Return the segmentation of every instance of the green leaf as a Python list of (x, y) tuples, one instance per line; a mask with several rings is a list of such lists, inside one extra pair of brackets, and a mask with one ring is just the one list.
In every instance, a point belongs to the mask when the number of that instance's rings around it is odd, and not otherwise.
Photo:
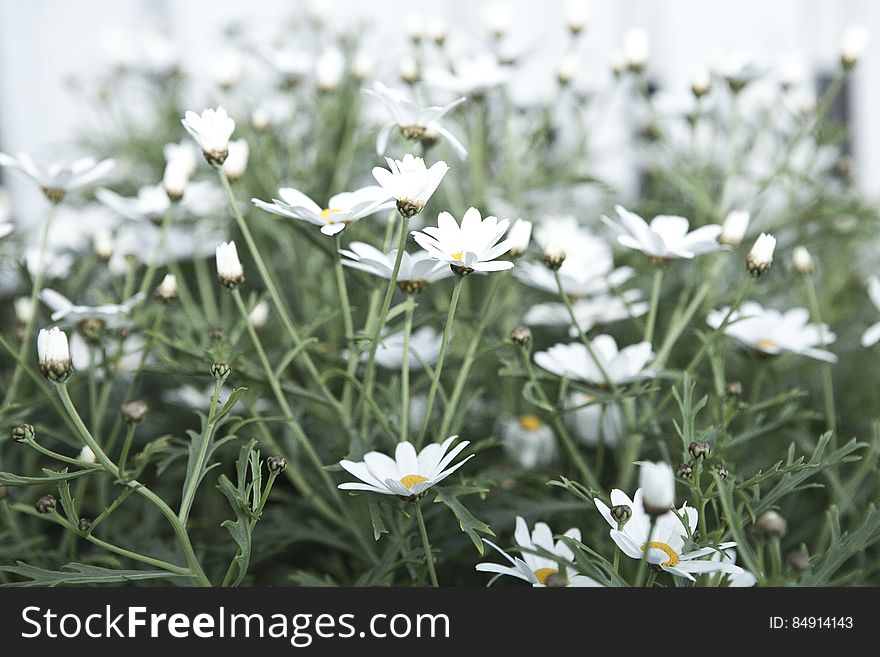
[(442, 502), (452, 511), (458, 520), (462, 531), (468, 535), (481, 555), (484, 554), (485, 547), (479, 534), (483, 534), (494, 537), (494, 533), (488, 525), (474, 517), (466, 507), (454, 496), (447, 491), (441, 489), (437, 489), (437, 493), (434, 503)]
[(165, 571), (127, 570), (118, 570), (77, 563), (70, 563), (65, 565), (58, 571), (47, 570), (18, 561), (16, 566), (6, 566), (0, 565), (0, 571), (26, 578), (28, 581), (0, 584), (5, 587), (52, 587), (65, 585), (72, 586), (80, 586), (90, 584), (107, 584), (122, 583), (143, 580), (173, 578), (183, 576)]
[(382, 534), (389, 533), (384, 523), (379, 505), (371, 499), (368, 503), (368, 507), (370, 512), (374, 538), (374, 540), (378, 541)]
[(9, 486), (45, 486), (62, 481), (66, 481), (90, 475), (103, 470), (96, 468), (91, 468), (69, 472), (65, 469), (59, 472), (44, 468), (43, 471), (46, 477), (34, 477), (22, 476), (11, 473), (4, 472), (0, 472), (0, 485)]
[(226, 475), (221, 475), (216, 486), (226, 497), (236, 516), (235, 520), (227, 520), (220, 524), (230, 533), (239, 549), (233, 561), (237, 574), (229, 583), (232, 587), (239, 586), (244, 579), (250, 566), (252, 547), (252, 533), (257, 519), (255, 515), (262, 494), (259, 451), (254, 449), (256, 441), (252, 440), (241, 448), (236, 464), (237, 485), (233, 485)]

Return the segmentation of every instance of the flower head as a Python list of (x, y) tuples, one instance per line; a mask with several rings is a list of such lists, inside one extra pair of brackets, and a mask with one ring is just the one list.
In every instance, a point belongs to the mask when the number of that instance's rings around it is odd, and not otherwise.
[(568, 326), (571, 337), (577, 337), (580, 331), (586, 332), (598, 325), (604, 325), (630, 318), (643, 316), (648, 310), (648, 305), (643, 299), (641, 291), (637, 289), (629, 289), (619, 295), (611, 294), (602, 294), (588, 298), (575, 300), (572, 306), (578, 326), (573, 326), (570, 314), (565, 304), (556, 302), (536, 304), (527, 311), (523, 319), (527, 325)]
[(427, 227), (420, 231), (413, 231), (413, 236), (416, 241), (429, 255), (437, 260), (448, 263), (457, 274), (465, 275), (474, 271), (489, 272), (509, 269), (515, 266), (511, 262), (494, 260), (509, 251), (510, 245), (509, 240), (500, 241), (509, 227), (509, 220), (499, 220), (493, 216), (482, 218), (479, 211), (472, 207), (465, 213), (460, 225), (449, 212), (441, 212), (438, 216), (438, 225), (434, 227)]
[[(408, 362), (410, 367), (435, 364), (438, 360), (441, 347), (441, 337), (432, 326), (424, 326), (412, 332), (410, 337)], [(394, 370), (400, 370), (404, 362), (404, 335), (400, 333), (395, 333), (390, 335), (382, 337), (376, 351), (375, 358), (376, 364), (384, 368)], [(362, 358), (365, 362), (368, 358), (368, 354), (364, 353)]]
[[(599, 512), (611, 527), (610, 536), (623, 553), (633, 559), (640, 560), (645, 556), (647, 562), (669, 573), (695, 581), (694, 575), (715, 572), (741, 574), (743, 569), (731, 562), (703, 558), (736, 546), (733, 542), (684, 552), (686, 538), (697, 530), (698, 514), (696, 509), (685, 505), (679, 510), (669, 510), (653, 519), (643, 508), (643, 490), (637, 490), (632, 500), (621, 490), (616, 489), (611, 492), (611, 508), (597, 497), (594, 502)], [(623, 526), (613, 514), (613, 509), (627, 507), (631, 514)]]
[(67, 335), (56, 326), (49, 329), (41, 329), (38, 336), (37, 347), (39, 367), (43, 375), (50, 381), (60, 383), (65, 382), (72, 372), (72, 366)]
[(351, 482), (340, 484), (339, 489), (374, 492), (385, 495), (395, 495), (408, 500), (414, 500), (424, 495), (429, 488), (437, 484), (450, 475), (472, 458), (473, 454), (451, 466), (452, 462), (470, 442), (464, 440), (449, 452), (449, 447), (459, 436), (451, 436), (442, 443), (429, 444), (418, 453), (409, 441), (398, 443), (394, 459), (380, 452), (373, 451), (365, 454), (362, 461), (357, 462), (342, 460), (339, 465), (348, 472), (358, 478), (361, 482)]
[(422, 158), (407, 153), (401, 161), (386, 157), (388, 168), (374, 167), (372, 171), (374, 177), (377, 181), (397, 203), (398, 210), (404, 217), (410, 217), (422, 211), (430, 198), (436, 190), (449, 168), (445, 161), (438, 161), (428, 168)]
[(501, 423), (502, 446), (507, 455), (525, 469), (532, 469), (549, 465), (556, 457), (556, 441), (554, 433), (550, 426), (533, 415), (524, 415), (517, 418), (509, 418)]
[[(522, 557), (513, 557), (493, 543), (484, 538), (484, 542), (496, 550), (511, 564), (510, 566), (492, 563), (481, 563), (476, 566), (477, 571), (510, 576), (530, 583), (534, 587), (557, 586), (586, 587), (598, 587), (602, 585), (590, 577), (578, 574), (574, 567), (575, 555), (562, 539), (554, 543), (552, 531), (546, 523), (537, 522), (530, 533), (524, 518), (517, 516), (514, 536)], [(579, 529), (571, 528), (562, 535), (577, 541), (581, 541), (581, 533)], [(540, 554), (536, 554), (539, 550), (554, 555), (556, 559)]]
[(615, 208), (619, 218), (617, 222), (603, 215), (602, 220), (617, 233), (617, 241), (621, 246), (642, 252), (660, 261), (679, 259), (691, 259), (695, 256), (720, 250), (722, 246), (716, 240), (722, 232), (722, 226), (715, 224), (706, 225), (689, 232), (689, 222), (685, 217), (666, 215), (657, 215), (649, 224), (641, 217), (618, 205)]
[(783, 312), (764, 308), (756, 302), (748, 301), (732, 314), (727, 307), (710, 312), (706, 322), (713, 328), (718, 329), (730, 312), (730, 318), (724, 332), (746, 346), (766, 355), (776, 355), (782, 353), (793, 353), (832, 363), (837, 362), (837, 357), (822, 347), (833, 343), (837, 336), (824, 324), (811, 324), (809, 310), (802, 308), (796, 308)]
[(45, 167), (35, 162), (29, 154), (19, 153), (14, 157), (5, 153), (0, 152), (0, 166), (7, 167), (36, 183), (42, 190), (48, 199), (53, 202), (60, 202), (67, 193), (94, 183), (108, 174), (115, 166), (115, 161), (111, 159), (105, 159), (100, 162), (90, 157), (81, 158), (69, 164), (55, 164)]
[(528, 248), (530, 242), (533, 224), (529, 221), (522, 219), (515, 219), (508, 234), (508, 240), (510, 244), (510, 248), (509, 252), (512, 257), (517, 257), (523, 255)]
[(864, 25), (856, 24), (852, 24), (847, 27), (842, 38), (840, 48), (840, 56), (842, 64), (846, 68), (850, 68), (857, 64), (863, 56), (869, 40), (870, 34), (868, 30)]
[(812, 256), (808, 250), (803, 246), (796, 246), (793, 250), (792, 255), (793, 271), (798, 274), (811, 274), (815, 272), (816, 265)]
[(186, 112), (182, 124), (199, 145), (207, 161), (214, 166), (222, 165), (227, 158), (230, 138), (235, 128), (235, 121), (229, 116), (223, 106), (216, 109), (204, 109), (201, 114), (191, 111)]
[[(401, 259), (397, 280), (398, 287), (407, 294), (419, 293), (430, 284), (452, 275), (450, 268), (423, 251), (412, 254), (404, 252)], [(340, 254), (344, 256), (343, 265), (356, 269), (390, 280), (392, 275), (397, 254), (396, 248), (386, 254), (372, 246), (362, 242), (352, 242), (347, 250), (340, 250)]]
[(384, 155), (392, 129), (398, 128), (403, 136), (407, 139), (421, 142), (424, 146), (431, 146), (441, 137), (447, 140), (458, 156), (463, 159), (467, 156), (467, 151), (460, 141), (449, 132), (440, 121), (443, 116), (466, 100), (461, 97), (445, 105), (424, 107), (413, 102), (407, 94), (402, 91), (390, 88), (377, 80), (371, 89), (366, 89), (365, 93), (379, 100), (393, 118), (380, 129), (376, 142), (377, 154)]
[(53, 322), (61, 322), (68, 326), (81, 325), (85, 322), (98, 323), (103, 328), (115, 329), (124, 325), (132, 309), (144, 300), (145, 294), (139, 293), (119, 304), (103, 304), (95, 306), (76, 305), (55, 290), (47, 288), (40, 292), (40, 298), (52, 311), (51, 318)]
[(755, 242), (747, 257), (747, 265), (749, 272), (758, 277), (769, 270), (773, 260), (773, 256), (776, 244), (776, 238), (769, 234), (761, 233)]
[(148, 185), (140, 188), (135, 197), (124, 197), (106, 188), (99, 188), (94, 195), (104, 205), (125, 218), (134, 221), (149, 221), (155, 224), (160, 223), (170, 207), (170, 197), (165, 186)]
[(167, 195), (170, 200), (178, 200), (183, 197), (187, 185), (190, 179), (195, 172), (197, 164), (195, 151), (190, 142), (183, 142), (179, 144), (171, 143), (165, 145), (163, 152), (166, 162), (163, 178), (163, 186)]
[(387, 190), (377, 186), (368, 186), (354, 191), (337, 194), (329, 199), (328, 208), (323, 208), (305, 194), (293, 188), (279, 188), (280, 199), (275, 199), (270, 203), (255, 198), (251, 201), (258, 207), (274, 214), (303, 221), (320, 226), (323, 234), (331, 236), (341, 232), (348, 225), (364, 217), (392, 208), (393, 203)]
[(176, 276), (173, 274), (166, 274), (155, 291), (155, 296), (162, 301), (169, 302), (177, 298), (178, 294), (178, 286)]
[(557, 344), (544, 351), (536, 353), (534, 357), (535, 363), (544, 369), (556, 375), (599, 386), (608, 383), (603, 373), (607, 373), (612, 383), (619, 385), (653, 377), (654, 373), (644, 368), (654, 355), (649, 342), (641, 342), (619, 350), (613, 337), (606, 335), (597, 335), (591, 342), (596, 361), (583, 343)]
[(221, 284), (229, 288), (234, 288), (240, 284), (244, 279), (244, 274), (242, 265), (239, 259), (234, 241), (231, 241), (217, 246), (216, 251), (216, 262), (218, 279)]
[(249, 155), (249, 145), (245, 139), (231, 140), (228, 145), (228, 156), (223, 163), (223, 169), (231, 183), (242, 177), (246, 171)]
[(748, 228), (750, 221), (750, 213), (746, 210), (734, 210), (727, 215), (722, 224), (722, 231), (718, 238), (718, 242), (722, 244), (734, 247), (739, 246)]

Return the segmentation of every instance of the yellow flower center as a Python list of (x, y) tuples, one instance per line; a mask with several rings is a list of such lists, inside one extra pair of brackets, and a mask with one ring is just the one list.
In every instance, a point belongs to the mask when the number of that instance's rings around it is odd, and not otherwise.
[(778, 349), (778, 343), (771, 339), (764, 338), (756, 341), (755, 344), (756, 347), (761, 350), (766, 350), (770, 351)]
[(678, 553), (667, 544), (662, 542), (651, 541), (647, 546), (643, 544), (640, 549), (645, 552), (647, 548), (652, 548), (660, 550), (666, 554), (669, 557), (667, 561), (662, 563), (663, 566), (674, 567), (679, 563), (680, 559)]
[(400, 479), (400, 483), (404, 485), (407, 489), (411, 489), (415, 485), (427, 481), (426, 478), (419, 475), (414, 474), (410, 474), (405, 476)]
[(340, 212), (342, 211), (338, 209), (334, 209), (328, 208), (323, 210), (320, 214), (321, 218), (325, 220), (330, 224), (333, 224), (334, 222), (330, 217), (331, 214)]
[(540, 569), (533, 571), (535, 576), (540, 584), (544, 585), (548, 577), (549, 577), (558, 573), (557, 569), (547, 568), (540, 568)]
[(452, 253), (452, 257), (454, 260), (461, 261), (463, 257), (463, 252), (460, 251), (453, 254)]
[(542, 427), (542, 423), (539, 418), (533, 415), (525, 415), (520, 417), (519, 421), (520, 427), (526, 430), (533, 431), (538, 429)]

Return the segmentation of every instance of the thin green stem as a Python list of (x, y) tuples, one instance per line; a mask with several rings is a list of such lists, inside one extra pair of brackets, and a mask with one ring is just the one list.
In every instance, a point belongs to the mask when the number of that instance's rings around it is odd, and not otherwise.
[(124, 480), (127, 460), (133, 440), (136, 427), (136, 423), (132, 422), (128, 426), (119, 459), (119, 469), (120, 475)]
[(415, 503), (417, 518), (429, 576), (433, 587), (439, 587), (437, 575), (435, 569), (431, 548), (421, 508), (420, 502)]
[(200, 446), (193, 469), (189, 484), (183, 494), (178, 517), (181, 524), (186, 526), (194, 499), (202, 477), (202, 472), (205, 467), (205, 463), (217, 420), (216, 413), (219, 396), (224, 381), (219, 377), (215, 382), (214, 390), (210, 400), (209, 411), (202, 437)]
[(663, 277), (665, 272), (665, 267), (662, 265), (657, 265), (654, 271), (650, 304), (643, 340), (649, 343), (653, 344), (653, 338), (656, 322)]
[(139, 289), (140, 293), (145, 294), (150, 290), (158, 267), (159, 260), (164, 251), (168, 230), (173, 220), (175, 204), (171, 203), (166, 211), (160, 226), (157, 244)]
[[(833, 452), (837, 447), (837, 427), (836, 412), (831, 363), (823, 362), (821, 366), (827, 431), (833, 432), (828, 446)], [(823, 324), (819, 301), (812, 275), (804, 273), (803, 277), (811, 315), (814, 322), (819, 325), (820, 348), (825, 349), (828, 343), (825, 329)]]
[[(334, 267), (340, 306), (342, 312), (345, 340), (350, 354), (354, 353), (354, 331), (351, 307), (348, 294), (340, 252), (341, 246), (341, 233), (336, 233), (335, 238), (335, 247), (333, 251)], [(351, 400), (351, 385), (349, 377), (345, 378), (342, 399), (342, 405), (346, 415), (350, 414)], [(348, 373), (353, 376), (354, 371)]]
[(55, 213), (56, 204), (52, 203), (49, 208), (42, 233), (34, 279), (29, 300), (31, 312), (25, 324), (22, 341), (18, 352), (17, 363), (10, 380), (2, 406), (4, 411), (14, 400), (23, 371), (23, 363), (27, 362), (30, 351), (33, 333), (37, 315), (37, 303), (44, 284), (46, 272), (46, 253), (50, 231)]
[(447, 351), (455, 314), (464, 280), (464, 276), (459, 276), (456, 281), (449, 306), (447, 316), (442, 335), (441, 345), (437, 363), (434, 370), (431, 386), (427, 397), (423, 422), (416, 443), (416, 447), (420, 448), (424, 442), (425, 436), (432, 421), (433, 408), (440, 382), (444, 362)]
[(410, 299), (410, 304), (405, 311), (403, 335), (403, 358), (401, 368), (401, 399), (400, 422), (400, 442), (408, 441), (409, 433), (409, 417), (410, 395), (409, 389), (410, 371), (410, 339), (412, 330), (414, 310), (416, 305), (413, 299)]

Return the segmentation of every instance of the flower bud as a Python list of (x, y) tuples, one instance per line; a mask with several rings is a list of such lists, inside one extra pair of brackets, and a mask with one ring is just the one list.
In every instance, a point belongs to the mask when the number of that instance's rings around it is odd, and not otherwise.
[(795, 571), (802, 572), (808, 570), (810, 557), (808, 553), (803, 549), (799, 549), (791, 552), (787, 555), (787, 562)]
[(96, 232), (93, 239), (93, 246), (96, 256), (103, 262), (109, 261), (113, 254), (115, 246), (112, 233), (108, 229), (103, 229)]
[(762, 233), (755, 242), (747, 257), (747, 265), (749, 272), (755, 276), (759, 276), (765, 273), (770, 269), (776, 244), (776, 238), (769, 234)]
[(97, 464), (97, 458), (95, 454), (91, 448), (87, 445), (82, 448), (82, 449), (76, 459), (84, 463), (93, 464)]
[(564, 86), (569, 84), (575, 76), (579, 67), (579, 63), (577, 54), (573, 52), (569, 52), (563, 56), (557, 69), (557, 79), (560, 85)]
[(418, 62), (413, 56), (404, 56), (399, 63), (399, 73), (402, 81), (410, 85), (414, 85), (421, 79), (421, 75)]
[(640, 487), (642, 491), (642, 499), (644, 510), (652, 516), (664, 515), (675, 503), (675, 482), (672, 468), (665, 462), (640, 462)]
[(24, 326), (32, 322), (35, 316), (34, 309), (34, 305), (29, 297), (20, 297), (14, 300), (14, 309), (17, 323)]
[(685, 463), (680, 463), (676, 468), (676, 476), (681, 479), (689, 479), (693, 473), (693, 469), (691, 464)]
[(166, 274), (155, 291), (155, 297), (161, 301), (168, 303), (178, 298), (178, 289), (176, 276), (172, 274)]
[(727, 381), (725, 388), (725, 392), (726, 396), (731, 397), (736, 397), (741, 395), (743, 391), (743, 387), (741, 382), (737, 381)]
[(571, 34), (576, 35), (580, 34), (586, 26), (589, 20), (589, 9), (587, 0), (568, 0), (565, 9), (565, 18), (566, 24)]
[(436, 45), (441, 46), (445, 43), (447, 35), (447, 28), (445, 22), (441, 19), (435, 17), (428, 22), (428, 32)]
[(216, 362), (212, 364), (210, 371), (215, 380), (224, 380), (228, 377), (231, 372), (231, 366), (227, 363), (220, 362)]
[(120, 412), (125, 422), (129, 424), (133, 424), (141, 422), (148, 411), (148, 406), (143, 400), (133, 400), (123, 404), (120, 408)]
[(219, 327), (214, 327), (209, 330), (209, 336), (212, 342), (216, 343), (220, 343), (224, 338), (224, 332), (223, 328)]
[(251, 127), (257, 132), (262, 132), (268, 129), (271, 124), (271, 117), (268, 111), (262, 107), (257, 107), (252, 111), (250, 119)]
[(72, 372), (72, 361), (70, 355), (67, 335), (56, 326), (49, 329), (42, 329), (38, 335), (37, 346), (39, 366), (42, 373), (47, 380), (56, 383), (62, 383), (68, 379)]
[(858, 24), (854, 24), (847, 27), (842, 38), (840, 49), (840, 58), (842, 66), (846, 69), (850, 69), (857, 64), (859, 60), (863, 57), (870, 35), (866, 27)]
[(264, 300), (256, 304), (249, 314), (249, 323), (255, 328), (259, 329), (266, 325), (268, 318), (270, 307), (268, 301)]
[(748, 228), (750, 221), (750, 212), (742, 210), (734, 210), (727, 215), (722, 224), (722, 231), (718, 239), (719, 243), (734, 247), (739, 246)]
[(35, 431), (33, 426), (29, 424), (21, 424), (13, 427), (11, 431), (11, 438), (16, 442), (22, 443), (32, 441), (35, 436)]
[(619, 528), (626, 524), (632, 515), (632, 508), (627, 505), (618, 505), (611, 507), (610, 512), (612, 517), (618, 524)]
[(565, 575), (557, 571), (550, 574), (544, 579), (544, 587), (565, 587), (569, 586), (569, 580)]
[(233, 289), (239, 285), (244, 279), (243, 267), (239, 259), (234, 241), (219, 245), (216, 249), (216, 262), (218, 279), (221, 284), (229, 289)]
[(562, 265), (565, 260), (566, 256), (565, 252), (561, 244), (557, 242), (551, 242), (545, 247), (543, 255), (544, 264), (550, 269), (554, 271), (558, 270)]
[(761, 514), (757, 519), (755, 523), (755, 531), (760, 535), (772, 538), (781, 536), (785, 534), (787, 527), (786, 520), (777, 512), (772, 509)]
[(691, 82), (691, 90), (695, 98), (700, 98), (711, 92), (712, 83), (711, 72), (707, 69), (704, 68), (697, 71)]
[(483, 11), (482, 19), (485, 26), (489, 33), (497, 39), (503, 38), (509, 31), (512, 21), (512, 13), (511, 9), (508, 5), (501, 2), (496, 2), (486, 7)]
[(532, 336), (530, 329), (527, 327), (521, 326), (513, 328), (510, 335), (512, 341), (516, 344), (525, 346), (530, 343)]
[(240, 179), (245, 173), (247, 166), (249, 154), (249, 147), (247, 141), (243, 139), (229, 141), (228, 151), (228, 155), (222, 166), (230, 182), (234, 182)]
[(92, 523), (91, 519), (85, 518), (80, 518), (77, 524), (77, 527), (80, 532), (86, 533), (91, 529)]
[(703, 441), (693, 441), (688, 448), (689, 452), (695, 459), (700, 458), (708, 458), (710, 454), (710, 447), (708, 443)]
[(284, 457), (279, 455), (267, 457), (266, 461), (267, 467), (270, 472), (281, 473), (287, 466), (287, 459)]
[(512, 257), (518, 257), (525, 253), (528, 248), (531, 236), (532, 228), (532, 222), (518, 218), (513, 224), (508, 234), (507, 238), (510, 244), (509, 255)]
[(721, 479), (727, 478), (729, 474), (728, 470), (724, 464), (717, 464), (712, 467), (714, 471)]
[(51, 494), (40, 497), (35, 504), (35, 509), (42, 514), (48, 514), (55, 510), (57, 503), (56, 499)]
[(624, 36), (623, 56), (626, 68), (633, 72), (641, 72), (645, 69), (650, 53), (650, 41), (648, 33), (643, 29), (629, 29)]
[(344, 76), (346, 64), (344, 55), (337, 47), (332, 47), (325, 50), (317, 59), (315, 69), (315, 77), (318, 90), (322, 92), (327, 93), (334, 91), (338, 88)]
[(812, 256), (806, 248), (802, 246), (797, 246), (793, 251), (793, 268), (795, 273), (800, 274), (811, 274), (815, 272), (815, 262)]

